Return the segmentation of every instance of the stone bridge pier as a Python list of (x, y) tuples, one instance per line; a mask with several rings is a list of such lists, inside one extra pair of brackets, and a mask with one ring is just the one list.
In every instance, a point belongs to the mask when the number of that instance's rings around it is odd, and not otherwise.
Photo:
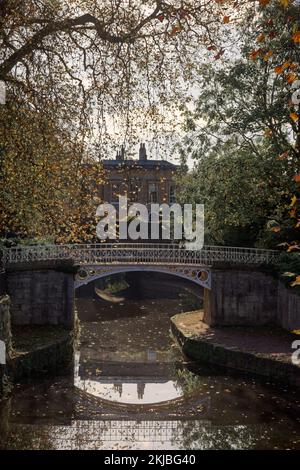
[[(204, 289), (204, 321), (211, 326), (252, 326), (277, 325), (289, 330), (300, 329), (300, 297), (284, 287), (282, 283), (268, 274), (252, 269), (222, 269), (210, 268), (209, 273), (209, 283), (194, 279), (199, 287)], [(74, 304), (74, 298), (75, 288), (99, 278), (118, 272), (125, 272), (129, 268), (117, 269), (106, 266), (92, 271), (89, 279), (82, 277), (82, 265), (79, 269), (70, 263), (33, 263), (30, 268), (23, 266), (15, 266), (7, 271), (7, 288), (11, 301), (11, 313), (12, 323), (16, 325), (62, 325), (72, 330), (75, 321)], [(175, 275), (182, 274), (177, 271)]]
[(290, 330), (300, 329), (300, 296), (285, 288), (281, 282), (266, 272), (265, 267), (277, 261), (279, 255), (276, 251), (246, 248), (205, 246), (201, 251), (190, 251), (175, 245), (117, 244), (99, 245), (53, 245), (16, 247), (8, 249), (4, 252), (3, 261), (6, 267), (7, 289), (11, 299), (11, 314), (13, 324), (38, 324), (63, 325), (72, 329), (74, 325), (74, 292), (76, 288), (100, 278), (119, 272), (141, 271), (165, 272), (175, 276), (187, 279), (204, 289), (204, 319), (207, 324), (213, 326), (242, 325), (246, 326), (277, 325)]
[(204, 289), (204, 322), (211, 326), (253, 326), (276, 325), (288, 330), (295, 330), (300, 328), (300, 296), (288, 289), (277, 279), (270, 275), (256, 269), (233, 269), (227, 268), (225, 269), (211, 269), (211, 289)]
[(11, 315), (12, 323), (16, 325), (62, 325), (70, 329), (74, 328), (74, 268), (71, 262), (36, 262), (32, 263), (17, 264), (11, 267), (7, 266), (7, 291), (11, 301)]

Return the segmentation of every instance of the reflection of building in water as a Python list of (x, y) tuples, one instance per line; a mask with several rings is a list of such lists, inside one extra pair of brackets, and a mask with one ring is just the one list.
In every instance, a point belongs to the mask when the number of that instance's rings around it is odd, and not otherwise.
[[(147, 362), (136, 363), (115, 361), (94, 361), (87, 358), (79, 364), (78, 374), (82, 380), (95, 380), (101, 383), (110, 383), (116, 385), (123, 383), (164, 383), (172, 373), (173, 369), (172, 363), (158, 362), (149, 363)], [(102, 371), (100, 375), (96, 373), (97, 369)]]
[[(138, 399), (143, 399), (144, 395), (145, 387), (145, 383), (141, 382), (137, 382), (136, 384), (137, 388), (137, 393)], [(120, 383), (114, 383), (113, 386), (114, 391), (116, 391), (119, 395), (120, 399), (122, 397), (123, 389), (123, 382), (118, 382)], [(128, 383), (127, 381), (126, 383)]]
[(122, 396), (123, 384), (121, 383), (114, 383), (113, 386), (115, 391), (118, 392), (120, 397)]
[(145, 383), (141, 382), (139, 383), (137, 383), (137, 393), (138, 399), (143, 399), (145, 388)]
[[(126, 402), (127, 400), (148, 401), (151, 393), (155, 393), (155, 398), (159, 401), (161, 396), (163, 401), (167, 398), (173, 399), (178, 397), (178, 391), (170, 380), (170, 376), (172, 368), (172, 364), (164, 363), (133, 363), (111, 362), (95, 362), (87, 360), (79, 363), (78, 374), (75, 378), (76, 386), (88, 391), (96, 396), (102, 396), (106, 398), (118, 400)], [(100, 368), (101, 374), (96, 373)]]

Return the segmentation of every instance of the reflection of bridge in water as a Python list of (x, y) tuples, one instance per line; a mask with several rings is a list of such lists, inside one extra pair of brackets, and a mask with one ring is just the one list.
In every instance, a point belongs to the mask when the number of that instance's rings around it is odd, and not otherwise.
[(135, 449), (150, 450), (167, 449), (213, 449), (217, 448), (238, 449), (251, 448), (253, 444), (253, 428), (257, 428), (257, 432), (265, 431), (264, 426), (252, 425), (223, 425), (221, 434), (219, 427), (204, 419), (179, 421), (170, 419), (165, 421), (151, 420), (133, 420), (73, 421), (70, 426), (21, 425), (17, 425), (14, 431), (18, 434), (26, 433), (31, 436), (31, 449), (42, 449), (46, 442), (49, 449), (92, 450), (111, 449), (109, 450)]
[[(72, 425), (72, 429), (76, 430), (83, 434), (88, 436), (87, 443), (103, 441), (101, 442), (120, 442), (124, 441), (129, 442), (145, 442), (158, 443), (162, 444), (166, 442), (179, 441), (182, 439), (182, 431), (184, 428), (182, 421), (174, 420), (161, 421), (153, 420), (145, 421), (127, 420), (121, 421), (108, 420), (104, 421), (97, 421), (91, 422), (77, 421)], [(209, 425), (210, 421), (200, 420), (202, 421), (191, 420), (183, 422), (195, 431), (202, 430), (204, 425)]]

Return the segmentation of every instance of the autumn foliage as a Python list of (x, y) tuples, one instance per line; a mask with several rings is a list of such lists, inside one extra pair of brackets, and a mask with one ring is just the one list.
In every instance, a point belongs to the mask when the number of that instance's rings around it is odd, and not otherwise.
[(0, 154), (1, 158), (0, 177), (1, 181), (0, 192), (0, 232), (2, 236), (16, 237), (21, 241), (25, 238), (34, 238), (62, 243), (84, 242), (94, 238), (95, 226), (94, 213), (99, 201), (99, 188), (103, 180), (103, 173), (101, 165), (89, 160), (79, 142), (67, 130), (63, 130), (54, 117), (54, 113), (38, 112), (16, 97), (4, 107), (0, 108), (0, 139), (1, 145)]
[[(174, 1), (106, 0), (55, 0), (50, 2), (45, 0), (1, 0), (0, 5), (0, 78), (7, 87), (7, 103), (0, 109), (1, 129), (1, 234), (12, 232), (27, 236), (51, 236), (58, 242), (79, 242), (93, 239), (94, 227), (93, 217), (95, 206), (99, 200), (97, 189), (103, 179), (101, 161), (110, 145), (135, 141), (148, 124), (155, 122), (163, 129), (163, 121), (157, 116), (175, 115), (177, 109), (190, 98), (189, 92), (197, 82), (199, 68), (205, 67), (207, 60), (226, 65), (226, 56), (239, 45), (224, 42), (225, 33), (243, 24), (253, 25), (256, 36), (256, 46), (249, 52), (247, 60), (256, 62), (273, 70), (273, 74), (288, 92), (286, 96), (293, 143), (274, 155), (274, 161), (293, 158), (297, 154), (300, 162), (300, 129), (299, 107), (291, 100), (299, 77), (299, 49), (300, 45), (299, 2), (290, 0), (178, 0)], [(299, 208), (300, 164), (291, 178), (293, 190), (273, 233), (283, 233), (286, 218), (293, 226), (292, 234), (299, 229), (300, 220)], [(285, 248), (290, 251), (299, 251), (299, 236), (291, 237), (287, 234)], [(271, 119), (264, 131), (267, 140), (275, 139), (275, 129)], [(109, 130), (115, 118), (121, 121), (112, 144)]]

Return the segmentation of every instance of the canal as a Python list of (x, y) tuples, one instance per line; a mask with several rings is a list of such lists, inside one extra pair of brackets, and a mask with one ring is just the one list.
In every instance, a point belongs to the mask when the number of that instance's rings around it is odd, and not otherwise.
[(5, 449), (179, 449), (300, 449), (300, 400), (296, 390), (209, 366), (196, 364), (183, 357), (169, 331), (169, 318), (175, 314), (196, 307), (200, 302), (186, 286), (158, 281), (161, 289), (155, 288), (156, 295), (152, 295), (150, 289), (142, 299), (139, 291), (134, 286), (103, 301), (94, 284), (78, 289), (76, 303), (80, 324), (80, 340), (76, 347), (73, 370), (55, 378), (16, 385), (13, 395), (0, 403), (0, 448)]

